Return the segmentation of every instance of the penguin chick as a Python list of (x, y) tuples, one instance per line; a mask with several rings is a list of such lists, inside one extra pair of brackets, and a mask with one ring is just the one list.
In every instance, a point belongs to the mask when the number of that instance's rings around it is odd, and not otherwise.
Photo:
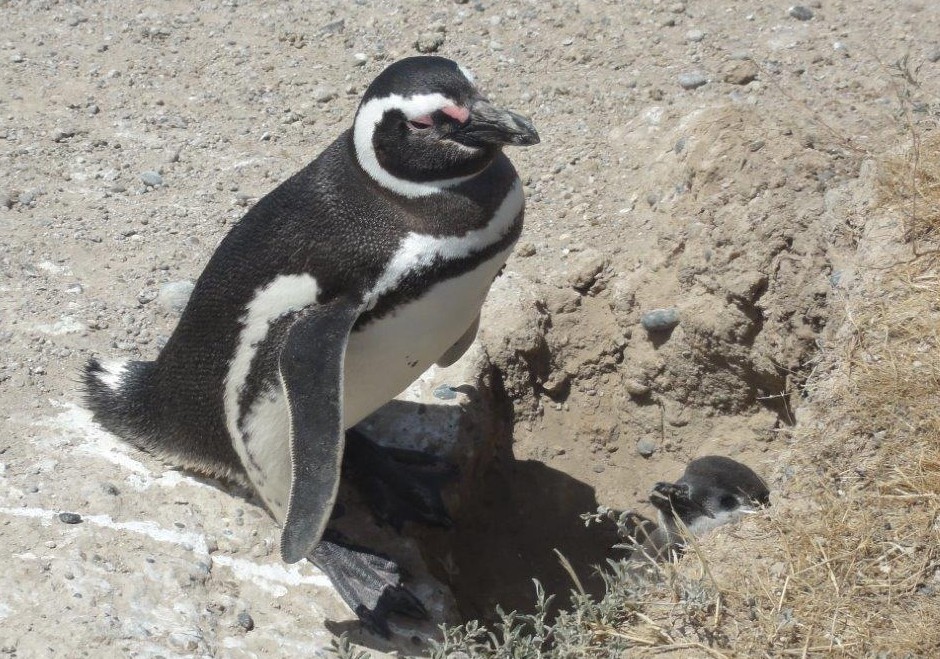
[(674, 483), (656, 482), (650, 496), (650, 502), (658, 511), (658, 526), (643, 539), (633, 558), (641, 560), (671, 560), (680, 555), (690, 535), (695, 538), (769, 504), (769, 490), (766, 484), (752, 469), (741, 463), (723, 456), (707, 456), (691, 461), (682, 476)]

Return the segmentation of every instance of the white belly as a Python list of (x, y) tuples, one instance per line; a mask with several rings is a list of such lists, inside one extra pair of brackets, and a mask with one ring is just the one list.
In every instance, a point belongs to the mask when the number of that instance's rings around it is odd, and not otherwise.
[(476, 318), (491, 284), (508, 256), (511, 247), (462, 276), (439, 283), (422, 296), (351, 335), (345, 361), (344, 417), (346, 428), (352, 427), (406, 388), (460, 339)]
[[(490, 286), (509, 254), (511, 247), (464, 275), (435, 285), (421, 297), (395, 310), (351, 335), (346, 353), (344, 375), (344, 425), (350, 428), (401, 392), (457, 342), (476, 319)], [(245, 433), (237, 432), (234, 443), (252, 483), (279, 523), (283, 520), (291, 481), (288, 408), (281, 386), (274, 386), (257, 399), (246, 419)]]

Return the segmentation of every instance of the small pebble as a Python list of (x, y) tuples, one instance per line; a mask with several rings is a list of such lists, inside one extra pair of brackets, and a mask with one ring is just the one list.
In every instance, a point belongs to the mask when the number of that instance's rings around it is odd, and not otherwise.
[(247, 611), (243, 611), (238, 614), (237, 619), (238, 624), (247, 632), (253, 630), (255, 625), (252, 617)]
[(351, 63), (355, 66), (361, 66), (365, 65), (368, 60), (367, 54), (362, 52), (354, 53), (351, 59)]
[(52, 135), (53, 142), (62, 142), (72, 137), (76, 134), (76, 130), (69, 128), (61, 128), (54, 131)]
[(679, 323), (679, 313), (678, 309), (674, 307), (666, 308), (652, 310), (643, 314), (641, 318), (641, 325), (649, 332), (662, 332), (675, 328)]
[(437, 52), (443, 44), (445, 39), (444, 35), (440, 33), (428, 32), (420, 34), (414, 43), (415, 49), (419, 52), (425, 54)]
[(935, 63), (940, 62), (940, 48), (930, 53), (927, 58), (931, 63)]
[(803, 21), (807, 21), (813, 18), (814, 14), (810, 8), (800, 5), (790, 6), (788, 11), (789, 16), (797, 20)]
[(103, 492), (107, 494), (112, 496), (116, 496), (120, 493), (117, 487), (110, 483), (103, 483), (101, 487)]
[(696, 43), (700, 42), (704, 39), (705, 35), (704, 31), (698, 30), (689, 30), (686, 34), (686, 40), (690, 42)]
[(345, 29), (345, 19), (339, 19), (326, 24), (320, 29), (320, 33), (324, 35), (330, 35), (342, 33)]
[(154, 187), (163, 185), (163, 180), (161, 175), (155, 171), (145, 171), (140, 175), (140, 179), (147, 187)]
[(337, 94), (335, 91), (327, 87), (319, 86), (313, 90), (313, 97), (316, 102), (321, 103), (326, 103), (336, 98)]
[(726, 68), (724, 73), (723, 80), (728, 83), (739, 85), (746, 85), (758, 78), (759, 70), (757, 64), (749, 60), (742, 61), (736, 61)]
[(166, 283), (161, 286), (157, 295), (157, 301), (165, 310), (175, 313), (180, 313), (184, 310), (194, 288), (193, 282), (186, 280)]
[(647, 438), (643, 438), (638, 441), (636, 446), (638, 454), (643, 457), (650, 457), (655, 451), (657, 446), (655, 441)]
[(536, 248), (534, 244), (530, 242), (519, 243), (519, 245), (517, 248), (517, 252), (518, 256), (525, 258), (530, 257), (536, 254)]
[(457, 396), (457, 392), (450, 386), (446, 384), (442, 384), (434, 389), (433, 394), (434, 397), (441, 400), (454, 400)]
[(678, 81), (681, 87), (686, 90), (693, 90), (706, 84), (707, 84), (708, 80), (705, 75), (699, 72), (682, 73), (678, 77)]
[(83, 521), (81, 516), (79, 514), (68, 512), (59, 513), (58, 517), (63, 523), (72, 525), (81, 523)]
[(651, 390), (649, 386), (637, 380), (631, 379), (627, 379), (624, 383), (625, 390), (633, 397), (642, 397), (648, 395)]

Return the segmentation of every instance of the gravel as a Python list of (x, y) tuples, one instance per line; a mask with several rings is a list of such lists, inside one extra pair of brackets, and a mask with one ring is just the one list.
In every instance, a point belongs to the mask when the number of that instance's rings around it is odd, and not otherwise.
[(148, 187), (155, 187), (163, 185), (163, 178), (158, 172), (150, 170), (142, 172), (139, 179)]
[(79, 514), (68, 512), (61, 512), (58, 516), (59, 520), (64, 523), (72, 525), (81, 523), (83, 521), (81, 516)]
[(686, 90), (694, 90), (708, 83), (708, 79), (702, 72), (689, 72), (687, 73), (683, 73), (678, 76), (679, 85)]
[(156, 297), (157, 302), (165, 309), (173, 313), (180, 313), (184, 310), (190, 296), (194, 288), (194, 283), (189, 280), (183, 280), (165, 284), (161, 286)]
[(789, 16), (797, 20), (804, 21), (808, 21), (814, 17), (813, 11), (807, 7), (800, 5), (790, 6), (788, 10)]
[(678, 308), (673, 307), (652, 310), (644, 313), (641, 318), (641, 325), (650, 333), (662, 332), (670, 330), (676, 327), (680, 321)]
[(247, 632), (254, 630), (255, 625), (254, 621), (251, 615), (247, 611), (243, 611), (238, 614), (237, 618), (237, 622), (239, 626), (243, 628)]
[(646, 438), (641, 438), (636, 445), (637, 453), (641, 456), (647, 458), (653, 455), (657, 447), (657, 443), (653, 440)]
[(454, 400), (457, 396), (457, 392), (450, 386), (444, 383), (433, 390), (433, 396), (440, 400)]

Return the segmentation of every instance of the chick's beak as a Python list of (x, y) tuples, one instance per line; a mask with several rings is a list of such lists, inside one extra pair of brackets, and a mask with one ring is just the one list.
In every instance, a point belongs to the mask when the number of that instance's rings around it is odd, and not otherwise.
[(540, 140), (538, 133), (530, 120), (517, 113), (496, 107), (484, 99), (477, 99), (471, 106), (467, 122), (458, 129), (459, 137), (458, 141), (473, 145), (510, 145), (525, 146), (538, 144)]

